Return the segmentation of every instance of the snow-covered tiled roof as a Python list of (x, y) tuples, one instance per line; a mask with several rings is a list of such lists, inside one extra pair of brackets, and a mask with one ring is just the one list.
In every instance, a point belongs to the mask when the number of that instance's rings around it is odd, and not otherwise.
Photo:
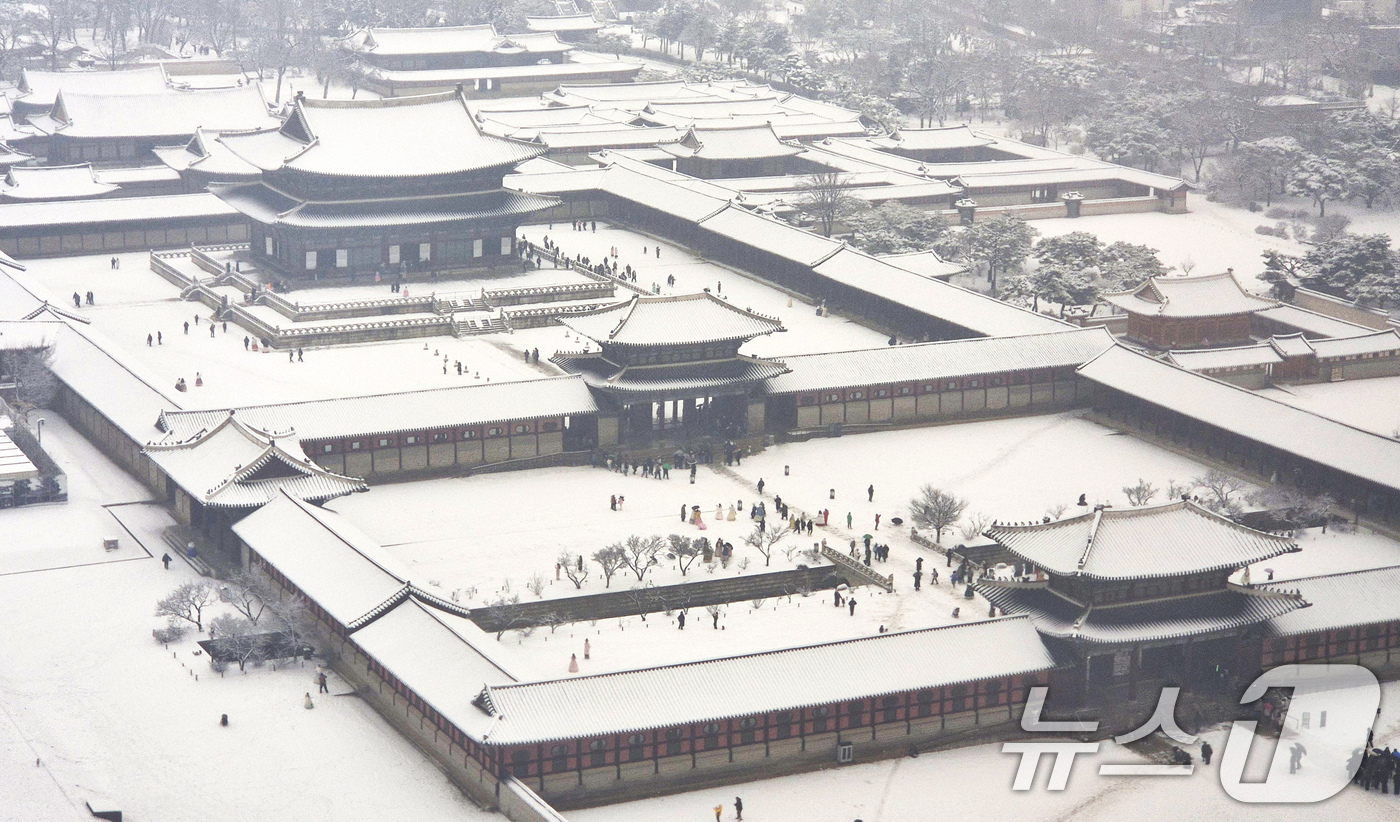
[(30, 119), (36, 128), (48, 134), (59, 134), (65, 137), (95, 139), (106, 138), (189, 137), (199, 128), (219, 130), (255, 129), (277, 125), (279, 121), (270, 114), (259, 87), (255, 83), (244, 87), (194, 90), (172, 90), (143, 94), (91, 94), (61, 91), (50, 114)]
[(538, 52), (543, 53), (558, 53), (570, 50), (572, 46), (560, 42), (555, 35), (499, 35), (492, 24), (407, 28), (385, 28), (375, 27), (358, 30), (341, 41), (343, 47), (351, 51), (386, 56), (442, 55), (491, 52), (504, 53)]
[(503, 217), (518, 218), (554, 207), (559, 201), (553, 197), (502, 190), (493, 190), (446, 195), (359, 200), (303, 201), (291, 198), (268, 186), (259, 184), (225, 186), (211, 185), (210, 189), (232, 207), (262, 223), (305, 228), (351, 228), (369, 226), (409, 226), (487, 220)]
[(1315, 351), (1307, 338), (1302, 332), (1289, 335), (1275, 335), (1270, 337), (1268, 343), (1284, 358), (1304, 357), (1310, 357), (1315, 355)]
[(167, 438), (144, 448), (143, 453), (194, 499), (206, 506), (240, 508), (260, 507), (281, 492), (314, 503), (368, 489), (364, 481), (326, 471), (306, 457), (294, 432), (258, 430), (229, 412), (219, 423), (186, 439)]
[(1263, 590), (1298, 593), (1312, 606), (1273, 618), (1265, 625), (1269, 634), (1275, 636), (1291, 636), (1354, 626), (1400, 621), (1400, 564), (1385, 567), (1335, 574), (1308, 577), (1258, 585)]
[(801, 229), (773, 218), (759, 215), (740, 207), (732, 205), (698, 222), (701, 228), (727, 238), (808, 267), (815, 266), (840, 251), (845, 246), (842, 242)]
[[(202, 193), (143, 197), (138, 200), (118, 198), (98, 198), (75, 201), (49, 201), (0, 204), (0, 228), (56, 228), (64, 226), (87, 226), (89, 231), (94, 224), (117, 222), (223, 218), (236, 216), (238, 212), (211, 193)], [(139, 208), (133, 209), (133, 202), (139, 202)]]
[[(602, 180), (602, 191), (607, 193), (692, 222), (698, 222), (726, 207), (730, 200), (678, 185), (668, 185), (664, 179), (648, 175), (633, 168), (619, 166), (608, 169)], [(617, 156), (610, 151), (609, 156)]]
[(596, 31), (603, 28), (603, 24), (596, 21), (591, 14), (576, 14), (572, 15), (538, 16), (525, 16), (526, 26), (533, 32), (577, 32)]
[(1289, 304), (1275, 304), (1255, 312), (1256, 316), (1296, 329), (1310, 339), (1351, 337), (1372, 333), (1375, 329), (1343, 320)]
[(413, 598), (407, 599), (352, 633), (353, 643), (412, 689), (422, 699), (465, 731), (470, 731), (488, 721), (472, 703), (483, 687), (513, 684), (517, 679), (476, 648), (477, 643), (494, 640), (468, 619), (428, 606)]
[(678, 157), (708, 160), (751, 160), (780, 158), (794, 156), (801, 153), (801, 149), (783, 142), (774, 131), (772, 125), (764, 123), (760, 125), (729, 127), (691, 126), (679, 142), (662, 145), (662, 149)]
[(1277, 306), (1276, 301), (1255, 296), (1245, 291), (1230, 272), (1220, 274), (1186, 277), (1154, 277), (1129, 291), (1109, 293), (1103, 297), (1106, 301), (1132, 314), (1166, 317), (1206, 317), (1250, 313)]
[(1141, 602), (1088, 608), (1069, 601), (1046, 587), (1012, 587), (992, 581), (980, 581), (975, 588), (990, 602), (1008, 613), (1028, 615), (1039, 632), (1046, 636), (1098, 644), (1126, 644), (1227, 633), (1307, 608), (1307, 603), (1296, 596), (1234, 588), (1206, 593)]
[(1020, 557), (1054, 575), (1118, 580), (1183, 575), (1240, 567), (1298, 549), (1289, 539), (1242, 526), (1186, 500), (1139, 508), (1103, 509), (1048, 523), (1017, 525), (995, 523), (986, 532), (987, 536)]
[(745, 340), (783, 329), (779, 320), (739, 308), (707, 292), (685, 295), (663, 296), (635, 296), (627, 302), (587, 312), (564, 315), (557, 318), (558, 322), (604, 345), (655, 346), (700, 344), (714, 342)]
[(1400, 351), (1400, 334), (1393, 329), (1353, 337), (1335, 338), (1312, 341), (1311, 345), (1319, 360), (1370, 354), (1393, 354)]
[[(156, 147), (153, 152), (168, 167), (178, 172), (193, 170), (221, 180), (247, 180), (256, 179), (261, 175), (261, 170), (231, 152), (226, 145), (219, 141), (220, 133), (198, 128), (190, 141), (184, 145), (161, 147)], [(276, 129), (269, 129), (266, 133), (276, 133)]]
[(407, 583), (407, 571), (371, 538), (338, 513), (308, 503), (279, 492), (265, 505), (234, 524), (231, 529), (246, 544), (342, 625), (348, 625), (401, 592)]
[(943, 259), (933, 249), (924, 251), (878, 255), (877, 258), (887, 263), (928, 278), (943, 279), (964, 272), (968, 269), (964, 264)]
[(160, 66), (115, 71), (97, 70), (67, 71), (46, 71), (27, 68), (21, 70), (18, 86), (18, 101), (37, 107), (51, 107), (61, 89), (73, 94), (91, 94), (122, 95), (159, 93), (167, 90), (167, 80)]
[(1053, 368), (1078, 367), (1115, 344), (1111, 334), (1103, 328), (1085, 328), (1022, 336), (982, 338), (881, 347), (849, 351), (798, 355), (781, 357), (791, 372), (767, 381), (767, 391), (771, 394), (785, 394), (881, 384)]
[(90, 164), (68, 165), (70, 166), (11, 167), (0, 183), (0, 201), (69, 200), (103, 196), (118, 191), (119, 185), (99, 181)]
[(1227, 368), (1255, 367), (1260, 368), (1273, 364), (1283, 363), (1283, 359), (1270, 343), (1259, 343), (1254, 345), (1212, 349), (1175, 350), (1168, 352), (1168, 356), (1174, 364), (1192, 371), (1206, 371)]
[(264, 135), (223, 135), (219, 140), (243, 160), (266, 171), (285, 169), (315, 175), (400, 178), (462, 173), (508, 166), (546, 153), (542, 147), (484, 134), (460, 93), (453, 91), (411, 97), (352, 100), (320, 100), (297, 97), (290, 117), (278, 132), (280, 141)]
[(925, 278), (851, 248), (844, 248), (814, 268), (816, 273), (849, 287), (907, 306), (912, 309), (985, 336), (1007, 336), (1036, 334), (1071, 327), (1060, 320), (940, 281)]
[(1400, 442), (1269, 398), (1143, 355), (1117, 344), (1080, 368), (1078, 373), (1091, 381), (1280, 450), (1391, 489), (1400, 490)]
[(691, 663), (560, 680), (486, 688), (483, 700), (496, 719), (482, 741), (495, 746), (587, 737), (688, 724), (840, 702), (846, 700), (1047, 671), (1056, 665), (1028, 618), (1008, 617), (977, 622), (886, 634), (864, 638)]
[(989, 146), (997, 142), (994, 138), (973, 132), (966, 124), (936, 128), (899, 128), (887, 136), (871, 138), (869, 143), (883, 148), (914, 151), (943, 150)]
[(619, 367), (597, 355), (557, 354), (550, 360), (571, 373), (580, 373), (593, 387), (616, 393), (670, 395), (686, 391), (699, 393), (710, 392), (722, 393), (724, 389), (741, 391), (788, 371), (783, 363), (747, 357), (724, 360), (655, 365)]
[(350, 69), (398, 89), (440, 89), (446, 86), (473, 85), (475, 80), (527, 80), (542, 83), (553, 82), (584, 81), (596, 79), (619, 81), (636, 75), (645, 67), (641, 64), (628, 61), (602, 60), (591, 62), (543, 62), (520, 65), (490, 66), (420, 70), (391, 69), (355, 62)]
[[(597, 413), (598, 407), (582, 378), (577, 375), (395, 393), (235, 408), (236, 416), (251, 426), (266, 430), (294, 430), (302, 440), (332, 439), (484, 424), (521, 419)], [(206, 411), (174, 411), (160, 414), (160, 426), (175, 438), (186, 438), (224, 418), (229, 409)]]

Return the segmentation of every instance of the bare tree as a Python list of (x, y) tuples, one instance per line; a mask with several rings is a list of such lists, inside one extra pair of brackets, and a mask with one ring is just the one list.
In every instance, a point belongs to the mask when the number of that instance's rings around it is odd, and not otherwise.
[(1181, 499), (1190, 492), (1191, 488), (1190, 484), (1180, 484), (1173, 478), (1169, 478), (1167, 482), (1165, 493), (1168, 500), (1172, 501), (1176, 501)]
[(520, 606), (520, 599), (517, 593), (509, 596), (499, 595), (485, 606), (489, 623), (495, 627), (498, 642), (506, 632), (521, 625), (525, 622), (522, 616)]
[(623, 565), (636, 575), (638, 582), (642, 581), (652, 565), (656, 564), (656, 556), (665, 545), (665, 541), (659, 536), (655, 535), (645, 538), (634, 535), (628, 537), (625, 542), (620, 544), (622, 551)]
[(846, 176), (837, 171), (817, 173), (809, 176), (799, 185), (793, 204), (799, 211), (815, 220), (821, 226), (824, 236), (830, 237), (837, 222), (865, 207), (864, 202), (850, 193), (852, 188)]
[(1055, 520), (1060, 519), (1068, 508), (1068, 504), (1061, 502), (1051, 506), (1046, 509), (1045, 514)]
[(676, 534), (672, 534), (667, 537), (670, 550), (669, 557), (674, 557), (682, 576), (686, 576), (689, 567), (702, 555), (702, 551), (695, 544), (691, 538)]
[(597, 551), (592, 555), (592, 559), (599, 564), (605, 579), (605, 588), (610, 588), (611, 577), (625, 564), (625, 554), (621, 543), (615, 543)]
[[(980, 537), (994, 519), (986, 513), (979, 512), (970, 516), (966, 522), (958, 528), (964, 540), (971, 541)], [(1061, 514), (1067, 506), (1061, 504), (1059, 508)]]
[(538, 597), (542, 598), (543, 592), (546, 585), (546, 580), (543, 573), (535, 572), (530, 578), (526, 585), (528, 591)]
[(54, 353), (53, 346), (48, 346), (4, 352), (3, 360), (0, 364), (0, 373), (8, 373), (13, 377), (15, 404), (22, 410), (47, 407), (53, 400), (57, 392), (58, 382), (51, 369)]
[(157, 603), (155, 616), (175, 617), (195, 625), (198, 630), (202, 631), (202, 611), (216, 600), (211, 585), (208, 581), (184, 582), (168, 595)]
[(255, 657), (262, 645), (263, 636), (256, 632), (252, 623), (242, 616), (233, 614), (223, 614), (211, 620), (210, 631), (211, 639), (218, 637), (220, 656), (237, 660), (240, 670), (244, 669), (247, 661)]
[(1246, 482), (1218, 469), (1212, 468), (1205, 474), (1192, 479), (1193, 487), (1204, 490), (1204, 505), (1211, 511), (1226, 515), (1238, 513), (1241, 507), (1239, 501), (1234, 497), (1246, 487)]
[(935, 542), (941, 542), (942, 531), (952, 527), (962, 515), (967, 506), (967, 501), (926, 483), (921, 489), (919, 496), (911, 499), (909, 505), (910, 518), (918, 527), (935, 530)]
[(788, 536), (791, 529), (785, 524), (763, 526), (760, 522), (744, 540), (746, 544), (756, 549), (765, 559), (765, 568), (770, 564), (772, 553), (776, 545)]
[(755, 610), (759, 610), (766, 604), (767, 598), (763, 597), (752, 599), (750, 602), (751, 607)]
[(270, 581), (261, 575), (247, 569), (242, 569), (233, 576), (230, 585), (221, 590), (221, 595), (233, 608), (253, 625), (257, 624), (267, 606), (266, 601), (275, 597)]
[(1135, 486), (1126, 486), (1121, 489), (1132, 506), (1144, 506), (1157, 495), (1159, 489), (1145, 479), (1140, 478)]
[(581, 561), (581, 557), (566, 550), (561, 553), (557, 561), (562, 567), (567, 578), (575, 585), (576, 589), (581, 589), (582, 585), (587, 579), (590, 573), (588, 566)]

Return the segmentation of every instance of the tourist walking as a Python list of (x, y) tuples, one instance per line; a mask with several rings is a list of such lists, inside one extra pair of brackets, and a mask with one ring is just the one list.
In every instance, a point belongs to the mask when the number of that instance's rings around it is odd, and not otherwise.
[(736, 796), (734, 804), (737, 820), (742, 820), (743, 804), (742, 799)]
[(853, 596), (848, 599), (847, 603), (849, 610), (849, 615), (853, 617), (855, 609), (856, 609), (857, 601)]

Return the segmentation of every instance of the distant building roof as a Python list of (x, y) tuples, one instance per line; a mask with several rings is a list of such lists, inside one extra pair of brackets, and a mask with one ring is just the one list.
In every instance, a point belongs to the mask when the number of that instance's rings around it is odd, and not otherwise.
[[(302, 440), (321, 440), (493, 423), (514, 420), (596, 413), (598, 408), (584, 381), (576, 375), (375, 395), (234, 408), (239, 419), (256, 428), (278, 430), (293, 429)], [(173, 411), (159, 414), (158, 427), (177, 438), (186, 438), (229, 414), (229, 409), (208, 411)]]
[(60, 90), (65, 90), (72, 94), (132, 95), (161, 93), (168, 89), (165, 73), (159, 66), (145, 66), (137, 68), (114, 71), (99, 70), (63, 71), (45, 71), (27, 68), (21, 69), (17, 87), (19, 102), (37, 107), (47, 108), (52, 106)]
[(1349, 337), (1313, 340), (1310, 344), (1319, 360), (1348, 357), (1385, 354), (1392, 355), (1400, 351), (1400, 334), (1395, 330), (1387, 330), (1373, 333)]
[(771, 159), (794, 156), (801, 153), (802, 149), (783, 143), (779, 138), (770, 124), (723, 128), (692, 126), (678, 142), (660, 145), (662, 149), (678, 157), (720, 161), (727, 160), (750, 160)]
[[(1056, 666), (1028, 619), (1009, 617), (691, 663), (551, 681), (485, 688), (478, 701), (495, 719), (482, 741), (494, 745), (513, 745), (627, 732), (792, 709), (981, 680), (1043, 672)], [(978, 649), (996, 649), (996, 653), (976, 653)]]
[(267, 171), (288, 170), (317, 175), (352, 177), (416, 177), (460, 173), (505, 167), (546, 153), (541, 147), (484, 134), (458, 91), (410, 97), (356, 100), (317, 100), (298, 95), (288, 120), (274, 133), (224, 134), (218, 140), (245, 162)]
[(977, 591), (1007, 613), (1028, 615), (1039, 632), (1046, 636), (1095, 644), (1127, 644), (1227, 633), (1307, 608), (1307, 603), (1295, 596), (1232, 587), (1226, 590), (1116, 605), (1086, 607), (1070, 601), (1047, 587), (1015, 587), (984, 579), (976, 585)]
[(1096, 383), (1168, 409), (1207, 424), (1390, 489), (1400, 490), (1400, 442), (1354, 427), (1143, 355), (1117, 344), (1080, 368), (1078, 374)]
[(1351, 337), (1370, 333), (1375, 329), (1288, 304), (1275, 304), (1255, 312), (1256, 316), (1302, 331), (1309, 339)]
[(1168, 352), (1168, 357), (1174, 364), (1192, 371), (1209, 371), (1221, 369), (1246, 368), (1261, 368), (1274, 364), (1282, 363), (1283, 359), (1274, 347), (1267, 343), (1260, 343), (1256, 345), (1211, 349), (1175, 350)]
[(1030, 563), (1057, 576), (1076, 576), (1107, 581), (1183, 575), (1241, 567), (1299, 549), (1289, 539), (1247, 528), (1187, 500), (1140, 508), (1102, 509), (1052, 522), (1020, 525), (993, 524), (985, 534)]
[(572, 15), (542, 16), (525, 16), (526, 24), (531, 32), (563, 32), (570, 33), (596, 31), (603, 28), (603, 24), (595, 20), (591, 14), (576, 14)]
[(1218, 316), (1250, 313), (1277, 306), (1276, 301), (1254, 296), (1245, 291), (1230, 272), (1212, 275), (1185, 277), (1154, 277), (1131, 290), (1106, 294), (1104, 300), (1132, 314), (1177, 318)]
[(641, 63), (612, 60), (600, 60), (588, 62), (537, 63), (520, 65), (492, 66), (417, 70), (403, 69), (391, 69), (355, 62), (350, 68), (383, 85), (406, 90), (435, 90), (458, 85), (474, 85), (475, 80), (550, 82), (627, 79), (641, 72), (644, 67)]
[(787, 372), (784, 363), (748, 357), (725, 360), (620, 367), (597, 354), (573, 354), (562, 352), (551, 357), (551, 361), (568, 371), (581, 374), (591, 387), (616, 394), (624, 394), (636, 397), (650, 396), (658, 399), (686, 392), (711, 392), (715, 395), (745, 391), (750, 387)]
[(928, 278), (946, 281), (949, 277), (968, 271), (966, 265), (944, 259), (935, 251), (931, 249), (925, 251), (876, 255), (882, 261)]
[[(46, 201), (0, 204), (0, 233), (10, 230), (80, 226), (91, 228), (94, 224), (224, 218), (236, 216), (238, 212), (211, 193), (202, 192), (197, 194), (163, 195), (128, 199), (116, 198), (98, 198), (75, 201)], [(139, 202), (140, 208), (133, 208), (133, 202)]]
[(699, 221), (700, 228), (804, 266), (815, 266), (845, 248), (845, 244), (840, 241), (792, 226), (770, 217), (760, 215), (740, 207), (731, 205)]
[(1291, 335), (1275, 335), (1270, 337), (1268, 343), (1284, 358), (1304, 357), (1310, 357), (1315, 355), (1315, 351), (1310, 343), (1303, 333), (1299, 332)]
[(262, 175), (260, 169), (237, 156), (218, 139), (222, 132), (209, 131), (201, 128), (197, 130), (189, 141), (183, 145), (156, 147), (153, 152), (166, 166), (178, 172), (195, 171), (219, 181), (256, 180)]
[(1102, 328), (1084, 328), (1021, 336), (981, 338), (881, 347), (851, 351), (795, 355), (778, 358), (790, 369), (790, 373), (768, 380), (766, 391), (771, 394), (787, 394), (879, 384), (958, 378), (963, 376), (1070, 367), (1078, 367), (1114, 344), (1111, 334)]
[(259, 430), (228, 411), (219, 423), (184, 439), (168, 438), (146, 446), (143, 453), (195, 500), (207, 506), (245, 508), (261, 506), (280, 492), (314, 503), (368, 489), (363, 480), (329, 472), (306, 457), (294, 432)]
[(921, 151), (958, 149), (990, 146), (998, 142), (994, 138), (973, 132), (968, 124), (936, 128), (898, 128), (887, 136), (871, 138), (869, 142), (874, 145), (891, 150)]
[(1308, 577), (1260, 584), (1259, 589), (1282, 592), (1298, 592), (1312, 607), (1275, 617), (1267, 623), (1268, 633), (1274, 636), (1293, 636), (1355, 626), (1400, 621), (1400, 565), (1351, 572)]
[(61, 91), (50, 113), (30, 119), (34, 126), (45, 133), (85, 139), (190, 137), (199, 128), (220, 130), (253, 129), (277, 125), (279, 121), (269, 112), (258, 85), (251, 84), (245, 87), (195, 90), (171, 90), (142, 94), (87, 94)]
[(388, 56), (444, 55), (474, 53), (556, 53), (568, 51), (572, 46), (561, 42), (553, 35), (499, 35), (491, 24), (461, 26), (405, 28), (388, 28), (372, 27), (358, 30), (341, 41), (342, 47), (354, 52)]
[(742, 341), (783, 329), (780, 320), (736, 307), (708, 292), (687, 295), (665, 296), (635, 296), (627, 302), (587, 312), (560, 316), (558, 322), (603, 345), (644, 346), (692, 345), (714, 342)]
[(352, 228), (368, 226), (400, 226), (429, 225), (531, 215), (554, 206), (559, 202), (556, 198), (504, 190), (493, 190), (455, 194), (356, 200), (304, 201), (286, 196), (270, 186), (256, 183), (236, 185), (210, 185), (211, 191), (240, 212), (261, 223), (302, 228)]
[(90, 164), (65, 166), (23, 167), (10, 167), (0, 183), (0, 201), (72, 200), (104, 196), (116, 192), (120, 186), (99, 181)]

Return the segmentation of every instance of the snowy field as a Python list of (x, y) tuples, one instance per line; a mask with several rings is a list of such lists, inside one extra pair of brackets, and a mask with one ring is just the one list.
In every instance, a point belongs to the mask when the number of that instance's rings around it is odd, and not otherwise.
[[(479, 810), (450, 785), (432, 763), (356, 697), (336, 695), (349, 689), (332, 676), (331, 693), (316, 700), (314, 711), (303, 708), (303, 694), (314, 690), (313, 667), (251, 668), (246, 675), (214, 675), (191, 636), (165, 650), (151, 639), (154, 603), (177, 584), (195, 578), (190, 568), (177, 560), (168, 572), (126, 538), (124, 552), (140, 559), (110, 562), (97, 542), (69, 543), (63, 513), (85, 522), (89, 508), (143, 498), (134, 480), (49, 415), (44, 443), (69, 476), (77, 495), (69, 505), (0, 511), (0, 568), (30, 567), (32, 572), (0, 574), (0, 822), (88, 818), (83, 802), (123, 809), (128, 819), (158, 821), (276, 819), (400, 818), (409, 807), (415, 820), (500, 820)], [(122, 514), (142, 544), (160, 546), (160, 517)], [(55, 570), (33, 571), (36, 547), (55, 552), (46, 560)], [(41, 522), (26, 518), (32, 512), (54, 512)], [(231, 724), (220, 728), (219, 716), (227, 713)]]
[[(763, 572), (762, 556), (741, 541), (750, 528), (746, 519), (714, 521), (715, 504), (752, 503), (761, 477), (770, 511), (776, 493), (796, 511), (832, 510), (831, 525), (808, 537), (789, 537), (786, 544), (805, 547), (823, 539), (839, 551), (868, 533), (892, 547), (890, 560), (874, 567), (895, 577), (895, 594), (860, 587), (856, 616), (834, 609), (830, 593), (725, 606), (717, 633), (704, 609), (691, 609), (683, 634), (674, 613), (541, 628), (527, 636), (511, 631), (497, 642), (488, 634), (484, 648), (509, 669), (526, 678), (565, 676), (570, 654), (578, 654), (583, 674), (694, 660), (874, 634), (881, 627), (900, 630), (952, 623), (952, 609), (961, 608), (960, 621), (985, 617), (985, 600), (965, 600), (949, 586), (945, 559), (911, 542), (906, 527), (891, 527), (889, 517), (906, 517), (908, 501), (926, 481), (969, 499), (966, 520), (978, 513), (1010, 520), (1038, 519), (1060, 503), (1072, 517), (1080, 493), (1091, 503), (1127, 504), (1121, 489), (1143, 478), (1163, 488), (1171, 478), (1183, 483), (1207, 471), (1202, 464), (1066, 413), (849, 436), (773, 447), (732, 469), (702, 468), (693, 487), (684, 471), (662, 481), (589, 468), (564, 468), (390, 484), (328, 503), (372, 536), (408, 567), (411, 578), (467, 605), (483, 605), (507, 589), (526, 601), (637, 588), (636, 576), (621, 569), (607, 589), (595, 563), (582, 589), (555, 577), (554, 564), (561, 550), (585, 555), (631, 535), (678, 534), (726, 539), (735, 545), (735, 563), (710, 571), (698, 560), (685, 578), (666, 558), (645, 577), (645, 583), (660, 585)], [(1305, 551), (1260, 564), (1274, 569), (1278, 579), (1400, 563), (1400, 544), (1375, 534), (1310, 534), (1302, 539)], [(679, 522), (680, 505), (702, 505), (708, 530)], [(783, 570), (804, 559), (774, 553), (771, 570)], [(924, 557), (924, 590), (912, 591), (916, 558)], [(541, 597), (529, 592), (525, 584), (537, 573), (544, 581)], [(609, 510), (609, 495), (626, 497), (622, 511)], [(583, 639), (592, 643), (592, 659), (583, 660)], [(965, 539), (956, 532), (944, 536), (949, 545)], [(940, 585), (930, 586), (931, 570), (940, 571)], [(867, 499), (870, 484), (876, 487), (875, 501)]]
[[(253, 353), (243, 348), (244, 331), (232, 323), (208, 336), (209, 309), (201, 304), (179, 300), (175, 287), (149, 270), (145, 254), (122, 255), (122, 269), (110, 271), (104, 257), (55, 258), (27, 261), (29, 271), (13, 273), (13, 278), (44, 298), (72, 308), (71, 293), (95, 291), (97, 305), (76, 312), (92, 320), (91, 327), (110, 341), (110, 353), (152, 377), (165, 390), (183, 376), (191, 389), (180, 397), (185, 408), (214, 408), (235, 405), (308, 400), (537, 377), (558, 373), (551, 367), (527, 366), (507, 335), (459, 338), (444, 336), (415, 340), (307, 349), (304, 363), (289, 363), (285, 352)], [(443, 356), (463, 363), (467, 371), (459, 377), (454, 367), (443, 373)], [(163, 333), (163, 345), (146, 346), (147, 334)], [(203, 378), (204, 386), (195, 387), (196, 374)], [(191, 323), (189, 335), (184, 334), (183, 323)]]
[[(983, 745), (763, 780), (590, 809), (569, 811), (570, 822), (698, 822), (712, 818), (714, 805), (724, 804), (723, 821), (734, 820), (734, 796), (743, 797), (745, 822), (912, 822), (916, 820), (1015, 820), (1019, 822), (1184, 822), (1191, 819), (1233, 822), (1345, 819), (1349, 822), (1387, 822), (1400, 816), (1400, 797), (1348, 787), (1321, 805), (1245, 805), (1228, 797), (1218, 782), (1219, 758), (1209, 766), (1200, 765), (1199, 744), (1188, 746), (1197, 770), (1188, 777), (1105, 777), (1096, 772), (1101, 763), (1143, 763), (1140, 754), (1106, 741), (1097, 754), (1076, 756), (1066, 791), (1045, 791), (1050, 757), (1042, 757), (1032, 790), (1016, 793), (1010, 789), (1020, 754), (1002, 754), (999, 745)], [(1382, 712), (1376, 723), (1376, 745), (1394, 745), (1400, 741), (1400, 683), (1383, 685)], [(1227, 732), (1223, 726), (1207, 729), (1202, 736), (1220, 755)], [(1251, 750), (1251, 763), (1271, 755), (1273, 746), (1259, 742)]]
[[(580, 254), (596, 262), (603, 260), (611, 247), (619, 248), (619, 272), (631, 264), (638, 275), (636, 285), (645, 290), (659, 284), (662, 294), (691, 294), (707, 289), (736, 306), (779, 318), (787, 331), (758, 338), (744, 346), (742, 352), (756, 357), (834, 351), (880, 346), (887, 342), (886, 335), (838, 316), (816, 317), (814, 304), (788, 294), (669, 242), (660, 241), (661, 257), (656, 257), (657, 238), (598, 222), (597, 231), (575, 232), (566, 221), (547, 225), (523, 226), (520, 233), (539, 246), (547, 234), (568, 255)], [(677, 278), (674, 288), (665, 284), (669, 275)], [(524, 337), (539, 332), (523, 331), (515, 336)], [(618, 296), (623, 299), (631, 295), (620, 289)], [(555, 329), (540, 329), (547, 336)], [(543, 358), (547, 347), (539, 345)]]
[(1393, 437), (1400, 428), (1400, 377), (1381, 377), (1338, 382), (1294, 385), (1265, 389), (1258, 392), (1273, 399), (1388, 437)]

